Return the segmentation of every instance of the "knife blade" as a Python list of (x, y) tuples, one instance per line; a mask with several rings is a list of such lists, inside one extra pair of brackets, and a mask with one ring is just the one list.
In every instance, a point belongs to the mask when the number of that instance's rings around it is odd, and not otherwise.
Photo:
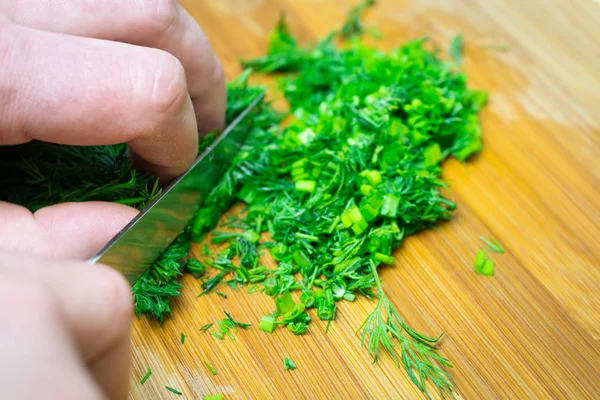
[(148, 268), (185, 228), (211, 191), (232, 164), (235, 157), (245, 142), (246, 138), (244, 130), (235, 128), (260, 101), (264, 95), (259, 95), (233, 120), (223, 132), (196, 160), (193, 165), (175, 180), (127, 225), (87, 262), (92, 263), (100, 262), (122, 272), (132, 286)]

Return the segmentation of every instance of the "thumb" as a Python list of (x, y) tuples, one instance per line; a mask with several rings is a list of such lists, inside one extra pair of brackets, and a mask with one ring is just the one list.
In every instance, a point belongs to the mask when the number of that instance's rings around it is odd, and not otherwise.
[(127, 282), (117, 271), (102, 265), (92, 265), (80, 262), (52, 260), (16, 253), (5, 253), (0, 256), (0, 272), (10, 277), (36, 283), (42, 286), (48, 292), (72, 337), (81, 356), (93, 377), (109, 398), (122, 399), (127, 397), (129, 378), (130, 344), (129, 333), (133, 314), (131, 292)]

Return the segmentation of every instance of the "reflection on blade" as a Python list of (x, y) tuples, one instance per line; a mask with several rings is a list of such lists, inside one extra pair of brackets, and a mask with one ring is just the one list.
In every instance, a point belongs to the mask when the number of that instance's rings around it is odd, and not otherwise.
[(114, 237), (108, 244), (88, 261), (92, 263), (98, 262), (108, 265), (123, 273), (132, 286), (160, 254), (183, 230), (219, 181), (227, 169), (231, 167), (233, 161), (246, 139), (245, 130), (237, 126), (251, 110), (262, 99), (262, 95), (256, 98), (226, 129), (220, 137), (202, 153), (191, 168), (178, 178), (153, 201), (133, 220)]

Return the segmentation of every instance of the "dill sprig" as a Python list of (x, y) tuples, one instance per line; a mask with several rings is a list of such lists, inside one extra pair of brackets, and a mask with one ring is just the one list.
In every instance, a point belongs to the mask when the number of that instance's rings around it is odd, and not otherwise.
[(359, 329), (361, 341), (376, 362), (379, 356), (379, 351), (383, 350), (390, 354), (396, 363), (403, 366), (412, 382), (429, 398), (427, 383), (431, 382), (442, 396), (448, 395), (452, 396), (455, 392), (451, 376), (443, 367), (452, 367), (449, 360), (439, 355), (437, 344), (442, 337), (431, 337), (415, 331), (406, 324), (383, 290), (375, 264), (371, 262), (370, 267), (376, 283), (379, 297), (376, 307)]
[(350, 11), (347, 17), (345, 22), (341, 28), (340, 33), (342, 37), (347, 39), (354, 36), (359, 36), (364, 32), (364, 28), (361, 20), (364, 12), (369, 7), (375, 4), (375, 0), (363, 0), (362, 2)]
[(488, 246), (487, 250), (497, 253), (505, 253), (505, 251), (501, 244), (495, 239), (493, 238), (489, 240), (483, 236), (480, 236), (480, 239)]

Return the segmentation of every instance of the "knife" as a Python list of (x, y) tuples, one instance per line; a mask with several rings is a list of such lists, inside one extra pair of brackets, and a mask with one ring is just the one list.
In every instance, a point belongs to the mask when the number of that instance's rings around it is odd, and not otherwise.
[(100, 262), (121, 272), (132, 286), (158, 257), (185, 228), (215, 186), (231, 166), (235, 157), (246, 140), (245, 130), (235, 128), (261, 100), (265, 95), (261, 94), (254, 99), (223, 132), (197, 159), (192, 166), (176, 179), (127, 225), (87, 262), (92, 263)]

